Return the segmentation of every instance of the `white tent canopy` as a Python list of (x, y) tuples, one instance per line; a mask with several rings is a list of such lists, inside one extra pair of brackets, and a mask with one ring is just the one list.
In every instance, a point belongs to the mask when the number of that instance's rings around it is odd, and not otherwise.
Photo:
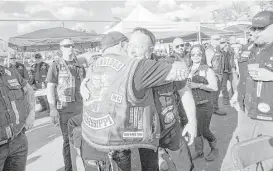
[(168, 21), (154, 14), (139, 4), (129, 15), (112, 28), (111, 28), (104, 33), (106, 34), (112, 31), (117, 31), (121, 32), (125, 34), (132, 32), (135, 27), (143, 27), (148, 29), (152, 31), (155, 35), (157, 39), (159, 39), (176, 36), (181, 36), (194, 33), (195, 32), (199, 32), (200, 27), (200, 23), (192, 22), (174, 22)]
[(190, 39), (195, 39), (195, 40), (199, 39), (199, 36), (204, 35), (207, 37), (214, 34), (225, 34), (228, 32), (221, 30), (204, 26), (203, 25), (202, 27), (200, 22), (175, 22), (169, 21), (151, 12), (139, 4), (127, 17), (122, 20), (116, 25), (105, 32), (103, 33), (106, 34), (112, 31), (118, 31), (123, 33), (127, 35), (128, 36), (132, 32), (134, 28), (139, 27), (147, 28), (148, 29), (154, 33), (157, 39), (161, 39), (175, 37), (179, 36), (180, 37), (185, 37), (191, 35), (192, 35)]

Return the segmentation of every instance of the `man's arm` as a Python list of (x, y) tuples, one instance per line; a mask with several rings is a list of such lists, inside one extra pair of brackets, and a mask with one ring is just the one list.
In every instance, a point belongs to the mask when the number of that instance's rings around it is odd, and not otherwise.
[(188, 140), (189, 143), (187, 144), (191, 145), (193, 143), (195, 136), (196, 138), (197, 130), (196, 112), (196, 107), (191, 90), (191, 89), (186, 86), (184, 88), (179, 90), (178, 92), (181, 98), (182, 103), (187, 117), (188, 119), (188, 123), (185, 127), (182, 134), (184, 137), (186, 133), (189, 133), (190, 135), (190, 140)]
[(207, 65), (211, 67), (212, 67), (212, 60), (214, 56), (214, 51), (212, 49), (208, 49), (205, 51), (206, 57)]
[(24, 67), (26, 66), (23, 67), (24, 73), (24, 79), (28, 81), (29, 79), (29, 75), (27, 69)]
[[(29, 115), (35, 115), (35, 96), (33, 88), (27, 83), (23, 88), (25, 94), (25, 98), (27, 103), (27, 107), (30, 113)], [(33, 114), (31, 113), (34, 112)]]
[(191, 89), (186, 86), (184, 88), (178, 91), (179, 94), (181, 98), (181, 101), (182, 103), (187, 116), (188, 120), (189, 123), (196, 124), (196, 107), (194, 99), (192, 94)]
[(184, 80), (188, 77), (189, 73), (189, 70), (186, 63), (182, 61), (182, 62), (175, 61), (172, 65), (171, 69), (168, 74), (165, 80), (168, 81), (180, 81)]
[(56, 84), (54, 83), (48, 83), (47, 86), (47, 97), (50, 108), (50, 110), (56, 110), (56, 105), (55, 92)]

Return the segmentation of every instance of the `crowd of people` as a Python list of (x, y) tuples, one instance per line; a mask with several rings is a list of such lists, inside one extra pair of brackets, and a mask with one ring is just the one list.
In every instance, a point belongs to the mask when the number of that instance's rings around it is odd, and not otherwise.
[[(38, 52), (35, 56), (36, 62), (28, 73), (23, 64), (16, 62), (15, 56), (10, 56), (10, 65), (7, 67), (0, 65), (0, 119), (0, 170), (25, 170), (28, 148), (25, 131), (32, 127), (35, 117), (35, 101), (34, 90), (47, 88), (47, 95), (39, 98), (39, 102), (43, 106), (43, 110), (48, 109), (53, 123), (60, 126), (63, 138), (63, 156), (66, 171), (81, 169), (79, 164), (72, 152), (75, 147), (71, 146), (76, 144), (75, 135), (80, 133), (80, 143), (77, 149), (82, 163), (83, 169), (89, 171), (108, 171), (112, 170), (131, 171), (131, 157), (138, 151), (141, 166), (139, 170), (147, 171), (190, 171), (194, 169), (194, 160), (204, 157), (207, 162), (219, 159), (219, 147), (215, 136), (210, 129), (210, 125), (213, 114), (223, 116), (228, 115), (218, 105), (218, 100), (221, 90), (223, 95), (223, 105), (232, 105), (238, 112), (238, 124), (221, 166), (221, 170), (237, 170), (232, 160), (231, 149), (236, 143), (253, 139), (261, 135), (267, 135), (272, 136), (273, 107), (272, 100), (273, 92), (271, 91), (273, 78), (272, 56), (273, 36), (273, 12), (263, 11), (253, 16), (250, 41), (244, 46), (239, 44), (232, 38), (227, 39), (218, 35), (211, 36), (210, 43), (205, 45), (185, 43), (182, 38), (174, 38), (173, 43), (173, 52), (170, 56), (154, 50), (156, 39), (153, 33), (147, 29), (138, 27), (134, 29), (129, 39), (121, 32), (111, 32), (105, 35), (101, 41), (102, 56), (97, 58), (86, 70), (74, 54), (74, 42), (70, 39), (65, 39), (60, 42), (61, 57), (55, 60), (50, 66), (42, 61), (42, 57)], [(267, 170), (273, 169), (272, 159), (254, 164), (252, 170), (262, 169)], [(208, 155), (204, 155), (204, 140), (208, 141), (210, 150)], [(227, 81), (231, 81), (231, 92), (227, 88)], [(189, 146), (194, 143), (194, 151), (190, 151)]]

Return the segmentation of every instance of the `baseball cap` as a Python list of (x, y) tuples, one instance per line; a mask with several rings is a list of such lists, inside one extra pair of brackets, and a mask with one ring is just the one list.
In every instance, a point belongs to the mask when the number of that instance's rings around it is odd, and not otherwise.
[(260, 12), (253, 17), (252, 22), (252, 28), (262, 27), (266, 27), (272, 24), (273, 24), (273, 11), (264, 11)]
[(102, 49), (103, 51), (108, 48), (116, 45), (120, 43), (120, 42), (127, 41), (128, 41), (128, 38), (123, 34), (121, 32), (113, 31), (114, 32), (110, 32), (102, 38), (101, 43)]
[(211, 38), (211, 40), (220, 40), (221, 39), (219, 35), (212, 35)]

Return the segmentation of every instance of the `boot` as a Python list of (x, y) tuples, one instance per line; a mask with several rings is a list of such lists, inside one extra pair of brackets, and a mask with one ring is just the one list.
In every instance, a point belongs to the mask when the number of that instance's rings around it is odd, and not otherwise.
[(215, 116), (216, 115), (223, 116), (227, 115), (225, 114), (227, 113), (222, 111), (218, 109), (214, 111)]
[(194, 141), (195, 147), (195, 151), (196, 152), (192, 153), (192, 160), (196, 160), (195, 159), (204, 157), (203, 148), (203, 138), (201, 137), (196, 137)]
[(209, 142), (209, 146), (211, 147), (211, 151), (208, 156), (205, 157), (206, 161), (212, 161), (218, 158), (219, 154), (219, 150), (216, 146), (217, 141), (216, 138), (213, 142)]

